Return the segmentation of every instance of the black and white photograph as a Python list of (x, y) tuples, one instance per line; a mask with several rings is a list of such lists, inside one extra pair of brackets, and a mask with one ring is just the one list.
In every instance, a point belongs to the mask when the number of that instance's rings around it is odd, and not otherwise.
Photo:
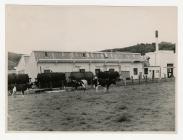
[(86, 5), (21, 5), (7, 4), (5, 7), (5, 30), (6, 68), (6, 128), (7, 132), (32, 132), (37, 131), (46, 132), (55, 131), (59, 132), (72, 131), (123, 132), (176, 132), (176, 92), (178, 60), (177, 54), (179, 50), (177, 49), (178, 41), (178, 10), (176, 6), (108, 6)]

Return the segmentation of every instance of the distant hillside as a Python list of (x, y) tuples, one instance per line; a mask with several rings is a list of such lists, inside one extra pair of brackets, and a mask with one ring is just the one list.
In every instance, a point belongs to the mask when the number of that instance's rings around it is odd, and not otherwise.
[(14, 68), (15, 67), (16, 67), (22, 55), (23, 54), (11, 53), (13, 52), (8, 52), (8, 70), (13, 70)]
[[(110, 51), (117, 52), (115, 51), (122, 52), (126, 52), (141, 53), (143, 55), (148, 52), (154, 52), (155, 50), (155, 43), (150, 44), (148, 43), (144, 44), (146, 43), (142, 43), (128, 47), (123, 48), (119, 48), (111, 49), (103, 50), (101, 51), (110, 52)], [(162, 42), (160, 43), (159, 44), (159, 50), (171, 50), (175, 51), (175, 44), (167, 42)]]

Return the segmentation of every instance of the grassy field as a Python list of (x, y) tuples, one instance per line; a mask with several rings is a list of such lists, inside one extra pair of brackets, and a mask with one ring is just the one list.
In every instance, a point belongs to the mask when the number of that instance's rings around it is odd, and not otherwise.
[(171, 81), (169, 82), (153, 83), (149, 84), (135, 85), (115, 87), (116, 86), (111, 87), (109, 92), (105, 93), (101, 90), (100, 92), (96, 93), (94, 89), (87, 90), (85, 93), (82, 91), (55, 93), (30, 94), (23, 97), (20, 95), (15, 96), (17, 97), (8, 96), (8, 122), (7, 126), (9, 131), (175, 131), (175, 82)]

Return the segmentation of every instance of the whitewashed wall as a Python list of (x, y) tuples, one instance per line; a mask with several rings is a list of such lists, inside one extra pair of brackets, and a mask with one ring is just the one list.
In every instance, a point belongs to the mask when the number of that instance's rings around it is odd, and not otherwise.
[[(137, 79), (140, 72), (141, 72), (143, 76), (143, 67), (142, 63), (120, 63), (118, 66), (118, 63), (106, 63), (106, 67), (104, 67), (104, 63), (72, 63), (38, 63), (37, 68), (38, 66), (38, 69), (37, 74), (42, 72), (43, 74), (44, 70), (48, 70), (48, 69), (52, 71), (53, 72), (66, 72), (79, 71), (79, 69), (85, 69), (85, 71), (90, 71), (94, 73), (95, 75), (95, 69), (100, 69), (100, 70), (105, 72), (107, 66), (107, 69), (108, 71), (111, 68), (115, 69), (114, 70), (119, 72), (121, 68), (122, 71), (130, 71), (130, 75), (134, 77), (134, 79)], [(133, 68), (138, 68), (138, 74), (136, 75), (133, 74)], [(40, 71), (41, 69), (42, 71)]]
[(150, 66), (160, 66), (161, 68), (161, 77), (163, 78), (165, 74), (167, 77), (167, 64), (172, 63), (174, 66), (175, 67), (173, 72), (175, 77), (176, 77), (176, 69), (177, 65), (176, 61), (177, 63), (177, 58), (176, 54), (172, 51), (158, 51), (156, 54), (156, 65), (155, 62), (155, 54), (154, 52), (146, 53), (146, 55), (150, 57), (149, 63), (150, 61)]

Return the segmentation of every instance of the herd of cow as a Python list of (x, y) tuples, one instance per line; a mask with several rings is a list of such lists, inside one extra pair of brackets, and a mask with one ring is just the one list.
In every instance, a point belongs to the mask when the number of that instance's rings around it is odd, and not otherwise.
[[(44, 78), (46, 74), (46, 80), (44, 79), (42, 77), (42, 81), (38, 80), (41, 78), (39, 78), (35, 81), (37, 82), (32, 83), (30, 82), (30, 78), (25, 74), (9, 74), (8, 77), (8, 91), (9, 95), (13, 95), (16, 94), (16, 91), (22, 91), (20, 92), (24, 95), (25, 90), (35, 87), (39, 88), (41, 87), (40, 85), (45, 83), (40, 83), (42, 82), (51, 83), (51, 86), (54, 86), (52, 82), (51, 81), (51, 75), (53, 80), (53, 81), (57, 83), (58, 85), (59, 81), (61, 83), (60, 86), (64, 87), (62, 88), (69, 87), (70, 87), (75, 90), (79, 89), (79, 88), (84, 90), (84, 92), (87, 88), (88, 84), (95, 88), (96, 92), (97, 92), (99, 87), (102, 86), (106, 92), (107, 91), (108, 91), (111, 84), (116, 84), (116, 81), (119, 80), (119, 73), (117, 72), (106, 71), (104, 72), (100, 72), (96, 75), (94, 77), (93, 73), (89, 72), (88, 73), (84, 72), (85, 73), (79, 72), (71, 73), (67, 81), (67, 79), (64, 73), (64, 79), (63, 76), (60, 78), (59, 79), (59, 75), (61, 75), (61, 73), (45, 74), (44, 75)], [(58, 79), (54, 80), (52, 75), (53, 75)], [(19, 77), (24, 77), (22, 78)]]

